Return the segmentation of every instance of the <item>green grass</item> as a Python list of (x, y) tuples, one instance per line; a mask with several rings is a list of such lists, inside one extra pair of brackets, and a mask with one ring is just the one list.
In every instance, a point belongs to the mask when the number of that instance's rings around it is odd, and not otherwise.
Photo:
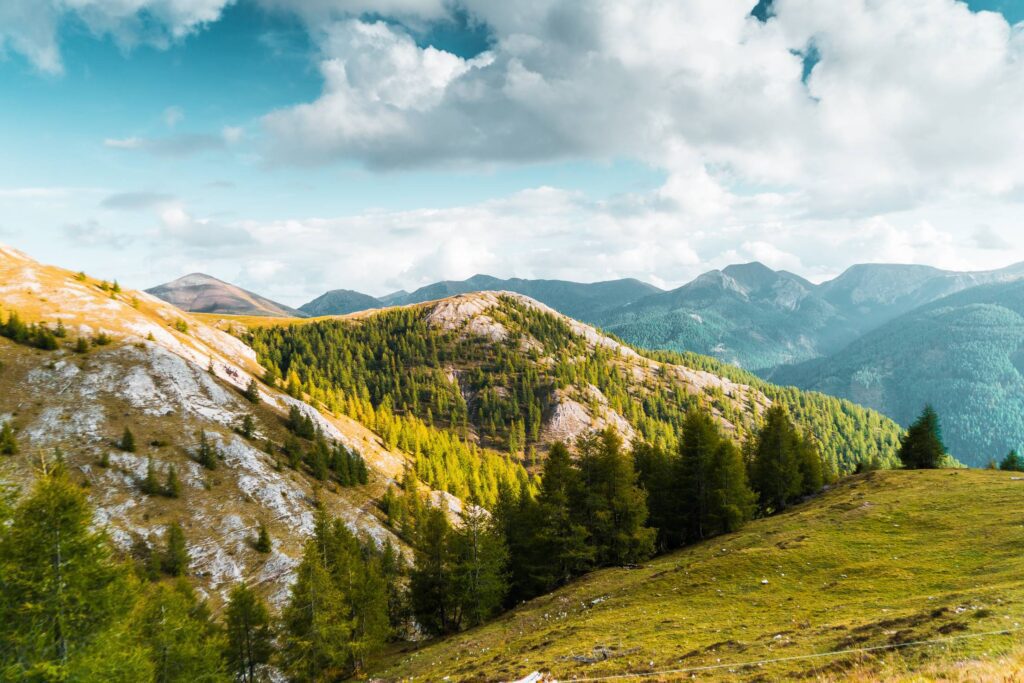
[[(856, 668), (860, 677), (877, 661), (879, 676), (893, 672), (892, 654), (852, 655), (742, 667), (741, 663), (1001, 630), (1024, 625), (1024, 481), (1013, 481), (1011, 472), (943, 470), (935, 471), (882, 471), (850, 478), (818, 498), (775, 517), (753, 522), (741, 531), (656, 559), (638, 569), (613, 569), (596, 572), (552, 594), (526, 604), (483, 627), (415, 649), (391, 652), (370, 670), (383, 679), (450, 680), (511, 680), (535, 671), (549, 672), (559, 679), (736, 664), (697, 675), (702, 679), (774, 680), (796, 677), (825, 677)], [(908, 671), (926, 665), (933, 676), (938, 662), (1006, 653), (1021, 634), (959, 639), (946, 645), (900, 649), (899, 660)], [(576, 658), (608, 658), (591, 664)]]

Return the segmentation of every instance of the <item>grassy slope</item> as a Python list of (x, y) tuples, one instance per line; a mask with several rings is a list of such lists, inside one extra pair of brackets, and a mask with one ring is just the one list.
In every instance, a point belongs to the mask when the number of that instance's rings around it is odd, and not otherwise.
[[(744, 530), (653, 561), (641, 568), (598, 571), (551, 595), (534, 600), (486, 626), (414, 651), (400, 651), (377, 663), (375, 674), (387, 679), (415, 676), (416, 680), (509, 680), (537, 670), (550, 672), (560, 679), (738, 663), (997, 630), (1024, 624), (1024, 524), (1020, 512), (1024, 484), (1001, 471), (883, 471), (848, 479), (835, 489), (784, 514), (749, 524)], [(863, 681), (874, 665), (858, 655), (779, 663), (750, 668), (723, 669), (698, 674), (706, 679), (820, 676), (854, 667)], [(929, 679), (956, 668), (952, 659), (1002, 652), (1011, 646), (1012, 638), (1003, 636), (958, 640), (953, 646), (906, 649), (899, 667), (912, 667), (928, 656)], [(573, 656), (593, 656), (599, 647), (608, 648), (611, 658), (590, 664), (572, 660)], [(879, 665), (879, 672), (893, 673), (892, 662)]]

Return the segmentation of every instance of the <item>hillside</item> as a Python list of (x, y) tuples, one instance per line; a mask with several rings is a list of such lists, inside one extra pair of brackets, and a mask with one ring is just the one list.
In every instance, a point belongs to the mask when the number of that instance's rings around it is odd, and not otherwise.
[[(476, 275), (468, 279), (460, 281), (442, 281), (422, 287), (410, 293), (403, 291), (396, 292), (381, 298), (375, 306), (362, 306), (366, 308), (378, 307), (382, 304), (389, 306), (405, 305), (441, 299), (456, 295), (484, 291), (508, 291), (523, 294), (543, 303), (572, 318), (590, 321), (606, 310), (625, 305), (640, 298), (662, 291), (652, 285), (633, 279), (627, 279), (590, 283), (579, 283), (561, 280), (525, 279), (517, 278), (501, 279), (485, 275)], [(317, 306), (315, 315), (326, 315), (347, 313), (358, 309), (345, 310), (346, 305), (330, 306)], [(300, 307), (304, 312), (313, 302)]]
[(1001, 270), (978, 272), (953, 272), (919, 265), (865, 264), (853, 266), (834, 279), (817, 285), (787, 271), (775, 271), (757, 262), (712, 271), (675, 290), (649, 296), (629, 304), (609, 309), (585, 320), (598, 325), (639, 346), (702, 353), (764, 374), (777, 365), (797, 363), (834, 353), (867, 332), (904, 313), (942, 297), (983, 284), (1011, 281), (1024, 276), (1021, 263)]
[[(59, 447), (79, 482), (88, 487), (100, 524), (106, 526), (120, 553), (147, 553), (160, 544), (166, 523), (178, 520), (185, 529), (196, 584), (216, 602), (234, 582), (246, 577), (277, 605), (285, 599), (305, 536), (310, 534), (316, 500), (358, 532), (381, 540), (392, 538), (375, 503), (392, 480), (401, 474), (408, 455), (386, 447), (376, 435), (350, 419), (323, 415), (307, 404), (267, 385), (259, 385), (260, 404), (256, 406), (241, 395), (253, 377), (263, 374), (253, 351), (238, 340), (144, 292), (118, 291), (105, 281), (39, 264), (20, 252), (0, 245), (0, 318), (6, 323), (13, 312), (28, 324), (41, 323), (55, 331), (59, 321), (67, 336), (54, 338), (56, 348), (48, 351), (0, 337), (0, 423), (12, 423), (21, 450), (17, 455), (0, 457), (0, 480), (27, 486), (41, 457)], [(330, 440), (363, 457), (371, 473), (366, 486), (344, 487), (333, 476), (319, 482), (306, 467), (287, 468), (281, 447), (290, 437), (284, 418), (293, 405), (315, 422)], [(180, 499), (141, 493), (150, 458), (161, 483), (173, 464), (183, 485)], [(204, 469), (196, 460), (200, 432), (221, 453), (217, 470)], [(265, 556), (252, 549), (252, 539), (260, 522), (266, 523), (274, 540), (274, 550)], [(127, 452), (116, 445), (127, 426), (137, 442), (136, 452)], [(237, 433), (246, 414), (254, 418), (251, 438)]]
[[(403, 308), (357, 314), (346, 318), (281, 323), (267, 319), (238, 320), (251, 326), (240, 336), (256, 350), (262, 364), (275, 368), (286, 384), (315, 398), (330, 408), (375, 425), (397, 445), (418, 443), (412, 419), (498, 453), (506, 453), (531, 466), (533, 450), (541, 454), (555, 440), (571, 441), (590, 430), (612, 425), (628, 441), (640, 439), (674, 449), (687, 408), (705, 409), (741, 444), (758, 427), (765, 408), (775, 400), (786, 406), (802, 429), (814, 435), (823, 453), (841, 469), (850, 470), (863, 459), (891, 460), (899, 432), (893, 423), (880, 415), (829, 397), (775, 387), (741, 371), (702, 357), (666, 354), (650, 357), (523, 295), (487, 291)], [(463, 484), (451, 481), (451, 469), (429, 464), (429, 453), (423, 453), (420, 476), (458, 495)]]
[[(386, 680), (498, 681), (519, 679), (539, 670), (562, 680), (620, 674), (681, 670), (652, 680), (777, 680), (810, 677), (841, 679), (850, 669), (863, 681), (894, 677), (921, 669), (927, 679), (982, 680), (984, 675), (972, 675), (972, 658), (998, 655), (1015, 647), (1019, 634), (971, 638), (975, 634), (1019, 628), (1024, 621), (1024, 587), (1019, 580), (1024, 564), (1020, 550), (1024, 535), (1018, 513), (1022, 482), (1004, 471), (948, 471), (876, 472), (847, 479), (833, 490), (779, 516), (753, 522), (740, 531), (651, 561), (641, 567), (601, 570), (548, 595), (534, 600), (482, 627), (419, 648), (399, 648), (372, 667), (372, 676)], [(803, 659), (799, 656), (954, 637), (945, 645)], [(748, 667), (742, 663), (782, 659)]]
[(260, 315), (280, 317), (301, 317), (303, 313), (231, 284), (201, 273), (193, 273), (145, 291), (187, 312), (212, 313), (247, 315)]
[(931, 402), (943, 418), (945, 440), (952, 453), (965, 463), (981, 467), (991, 458), (1001, 459), (1009, 450), (1024, 445), (1024, 281), (976, 287), (933, 302), (884, 325), (831, 356), (794, 367), (779, 368), (771, 377), (776, 381), (847, 398), (880, 411), (907, 425), (914, 419), (924, 403)]

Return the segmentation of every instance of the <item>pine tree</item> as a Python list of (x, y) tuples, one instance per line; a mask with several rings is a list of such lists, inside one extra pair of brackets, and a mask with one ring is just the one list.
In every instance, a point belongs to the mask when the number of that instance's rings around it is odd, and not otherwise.
[(261, 553), (270, 553), (272, 549), (272, 542), (268, 528), (262, 520), (259, 525), (257, 537), (254, 543), (254, 549)]
[(217, 447), (208, 439), (204, 430), (199, 430), (197, 435), (199, 442), (198, 448), (196, 454), (196, 461), (208, 470), (216, 470), (218, 466), (219, 456)]
[(243, 393), (243, 396), (250, 402), (257, 405), (260, 401), (259, 387), (255, 379), (251, 379)]
[(207, 606), (197, 596), (186, 580), (180, 579), (171, 583), (154, 584), (143, 602), (137, 632), (148, 647), (154, 670), (153, 680), (159, 683), (191, 683), (195, 681), (222, 681), (226, 683), (229, 679), (222, 655), (224, 648), (222, 631), (212, 620)]
[(188, 570), (190, 559), (183, 530), (178, 522), (173, 522), (166, 527), (165, 538), (165, 547), (160, 560), (161, 571), (170, 576), (184, 576)]
[(471, 503), (466, 503), (461, 516), (462, 524), (454, 535), (454, 565), (452, 569), (455, 594), (462, 623), (471, 627), (482, 623), (497, 612), (509, 591), (506, 571), (508, 552), (504, 539), (494, 526), (490, 516), (481, 508)]
[(244, 437), (250, 440), (253, 436), (255, 431), (255, 424), (253, 416), (250, 414), (243, 415), (238, 431)]
[[(525, 542), (536, 547), (525, 550), (528, 558), (533, 555), (531, 572), (540, 590), (551, 590), (587, 570), (595, 559), (594, 549), (590, 544), (590, 534), (586, 526), (577, 519), (574, 505), (582, 495), (579, 473), (573, 465), (569, 451), (563, 443), (559, 442), (552, 446), (544, 466), (541, 489), (536, 502), (536, 513), (539, 523), (531, 526), (534, 535)], [(519, 511), (524, 518), (521, 522), (527, 522), (533, 511), (526, 502)]]
[(182, 486), (176, 471), (176, 467), (172, 464), (170, 464), (167, 473), (166, 482), (163, 488), (164, 495), (170, 498), (180, 498), (182, 491)]
[(89, 344), (85, 337), (79, 336), (76, 340), (74, 348), (74, 352), (81, 354), (88, 352), (89, 348)]
[(761, 509), (766, 512), (776, 512), (784, 509), (801, 494), (802, 486), (799, 437), (785, 409), (777, 404), (768, 409), (763, 426), (756, 441), (751, 469), (751, 483), (758, 496)]
[(236, 680), (245, 683), (255, 683), (257, 679), (257, 672), (268, 663), (273, 652), (272, 631), (269, 611), (261, 599), (244, 583), (239, 583), (231, 591), (226, 611), (225, 621), (227, 640), (225, 655), (229, 669)]
[(125, 427), (124, 431), (120, 440), (118, 441), (117, 446), (122, 451), (135, 453), (136, 449), (136, 445), (134, 435), (128, 427)]
[(441, 634), (455, 632), (459, 626), (452, 578), (451, 527), (443, 511), (437, 508), (429, 508), (418, 532), (414, 552), (415, 560), (410, 576), (410, 604), (417, 621), (428, 633)]
[(324, 565), (316, 540), (310, 540), (307, 544), (292, 587), (290, 599), (282, 614), (281, 656), (284, 672), (293, 681), (325, 682), (337, 680), (347, 675), (351, 669), (351, 652), (348, 646), (352, 633), (352, 621), (346, 608), (344, 597)]
[(718, 449), (722, 439), (712, 419), (706, 413), (692, 409), (687, 412), (683, 426), (679, 457), (676, 462), (677, 500), (679, 504), (678, 518), (676, 524), (683, 537), (691, 543), (707, 537), (712, 495), (710, 478), (713, 458)]
[(798, 438), (798, 463), (801, 476), (801, 494), (806, 495), (811, 495), (821, 490), (824, 485), (824, 469), (821, 456), (817, 446), (813, 439), (808, 433)]
[(1000, 470), (1009, 471), (1024, 471), (1024, 458), (1023, 458), (1017, 454), (1016, 450), (1011, 450), (1004, 459), (1000, 462), (999, 467)]
[(648, 558), (654, 551), (655, 530), (645, 526), (647, 517), (646, 494), (637, 484), (637, 476), (630, 452), (623, 450), (621, 437), (609, 427), (602, 432), (581, 439), (578, 445), (582, 492), (578, 507), (582, 514), (581, 521), (587, 527), (594, 542), (597, 563), (601, 565), (615, 565), (632, 564)]
[(147, 467), (146, 476), (140, 487), (141, 491), (147, 495), (155, 495), (161, 492), (161, 488), (157, 480), (155, 465), (151, 455), (147, 460)]
[(908, 429), (905, 435), (901, 437), (898, 456), (904, 467), (908, 469), (933, 469), (941, 467), (945, 460), (947, 452), (942, 440), (939, 418), (936, 412), (931, 405), (926, 405), (920, 416)]
[[(0, 502), (0, 670), (7, 680), (69, 680), (73, 674), (76, 680), (146, 680), (149, 667), (140, 649), (128, 638), (111, 647), (110, 640), (123, 634), (134, 595), (125, 569), (112, 558), (106, 537), (92, 530), (93, 513), (81, 488), (70, 481), (62, 467), (49, 466), (41, 472), (28, 495), (14, 509), (6, 512)], [(80, 678), (87, 671), (92, 678)]]
[(756, 507), (756, 496), (749, 487), (745, 463), (741, 453), (730, 441), (723, 439), (712, 455), (708, 471), (709, 505), (704, 529), (709, 536), (736, 531), (746, 522), (752, 518)]
[(13, 455), (17, 454), (19, 450), (17, 441), (10, 423), (5, 421), (0, 427), (0, 454), (5, 455)]

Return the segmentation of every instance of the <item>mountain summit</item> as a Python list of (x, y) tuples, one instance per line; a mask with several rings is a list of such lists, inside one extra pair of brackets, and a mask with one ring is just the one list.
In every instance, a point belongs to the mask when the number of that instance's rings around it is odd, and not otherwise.
[(303, 313), (232, 284), (202, 273), (193, 273), (167, 283), (145, 290), (149, 293), (188, 312), (285, 317), (303, 317)]

